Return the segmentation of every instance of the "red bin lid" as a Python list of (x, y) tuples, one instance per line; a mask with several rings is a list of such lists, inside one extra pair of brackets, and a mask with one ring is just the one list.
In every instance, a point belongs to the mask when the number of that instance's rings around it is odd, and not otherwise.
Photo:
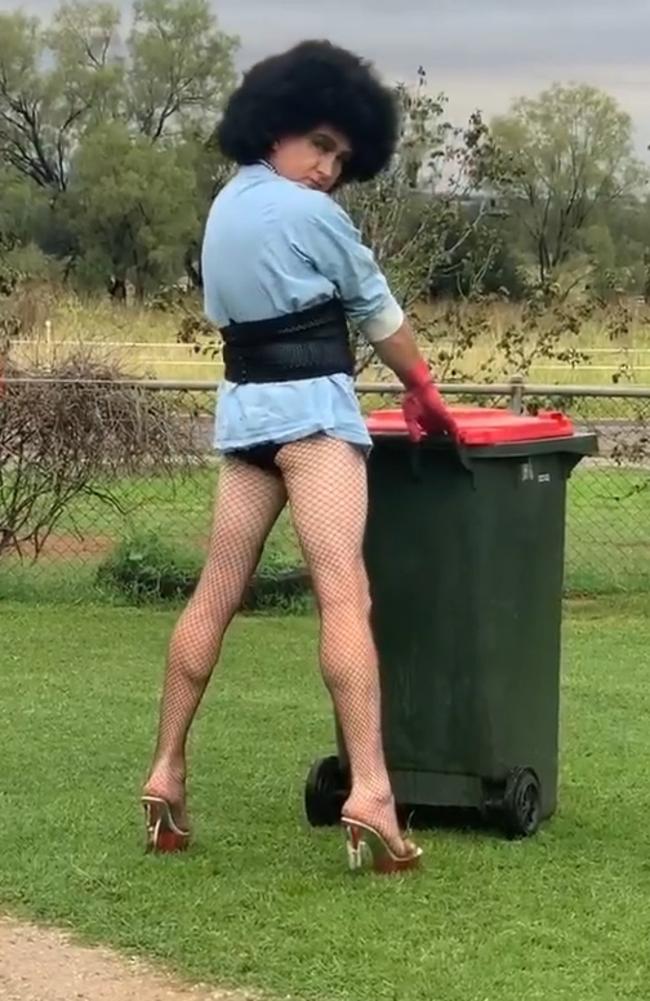
[[(449, 407), (450, 411), (458, 424), (461, 442), (468, 446), (486, 446), (554, 438), (564, 438), (574, 436), (574, 427), (570, 419), (560, 412), (541, 412), (536, 416), (518, 415), (506, 409), (491, 409), (476, 407)], [(367, 425), (370, 435), (385, 436), (407, 435), (406, 424), (401, 410), (377, 410), (368, 415)]]

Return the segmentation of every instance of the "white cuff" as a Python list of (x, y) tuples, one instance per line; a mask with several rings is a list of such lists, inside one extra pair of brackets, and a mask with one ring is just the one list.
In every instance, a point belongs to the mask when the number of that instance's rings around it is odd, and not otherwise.
[(391, 297), (380, 312), (359, 322), (359, 328), (370, 343), (376, 343), (384, 340), (396, 333), (404, 322), (404, 312), (395, 299)]

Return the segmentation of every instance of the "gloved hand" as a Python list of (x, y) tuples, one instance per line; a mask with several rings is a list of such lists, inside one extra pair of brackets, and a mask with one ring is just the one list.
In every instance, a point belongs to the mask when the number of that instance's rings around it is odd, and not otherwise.
[(426, 362), (422, 361), (409, 372), (405, 381), (407, 391), (403, 400), (402, 409), (410, 439), (416, 442), (426, 435), (445, 435), (458, 442), (458, 429), (455, 421), (434, 382)]

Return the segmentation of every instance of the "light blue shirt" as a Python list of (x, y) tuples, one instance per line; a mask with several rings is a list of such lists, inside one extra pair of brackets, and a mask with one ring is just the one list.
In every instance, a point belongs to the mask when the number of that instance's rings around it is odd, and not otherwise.
[[(202, 249), (202, 266), (205, 313), (215, 325), (261, 320), (300, 311), (338, 295), (349, 318), (369, 328), (388, 317), (395, 331), (400, 323), (394, 319), (400, 312), (370, 249), (365, 246), (349, 216), (327, 195), (281, 177), (264, 163), (241, 168), (214, 200), (207, 221)], [(370, 442), (350, 375), (338, 375), (277, 383), (236, 385), (224, 379), (218, 395), (214, 444), (222, 452), (267, 442), (284, 443), (321, 432), (367, 447)]]

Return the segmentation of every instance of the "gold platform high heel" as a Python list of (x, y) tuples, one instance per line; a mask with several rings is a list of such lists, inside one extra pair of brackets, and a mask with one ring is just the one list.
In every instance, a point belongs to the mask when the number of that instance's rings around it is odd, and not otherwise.
[(372, 826), (344, 815), (341, 819), (345, 834), (348, 860), (350, 871), (359, 871), (369, 865), (375, 873), (392, 874), (414, 869), (419, 867), (423, 850), (416, 845), (407, 855), (397, 855), (392, 849), (383, 836)]

